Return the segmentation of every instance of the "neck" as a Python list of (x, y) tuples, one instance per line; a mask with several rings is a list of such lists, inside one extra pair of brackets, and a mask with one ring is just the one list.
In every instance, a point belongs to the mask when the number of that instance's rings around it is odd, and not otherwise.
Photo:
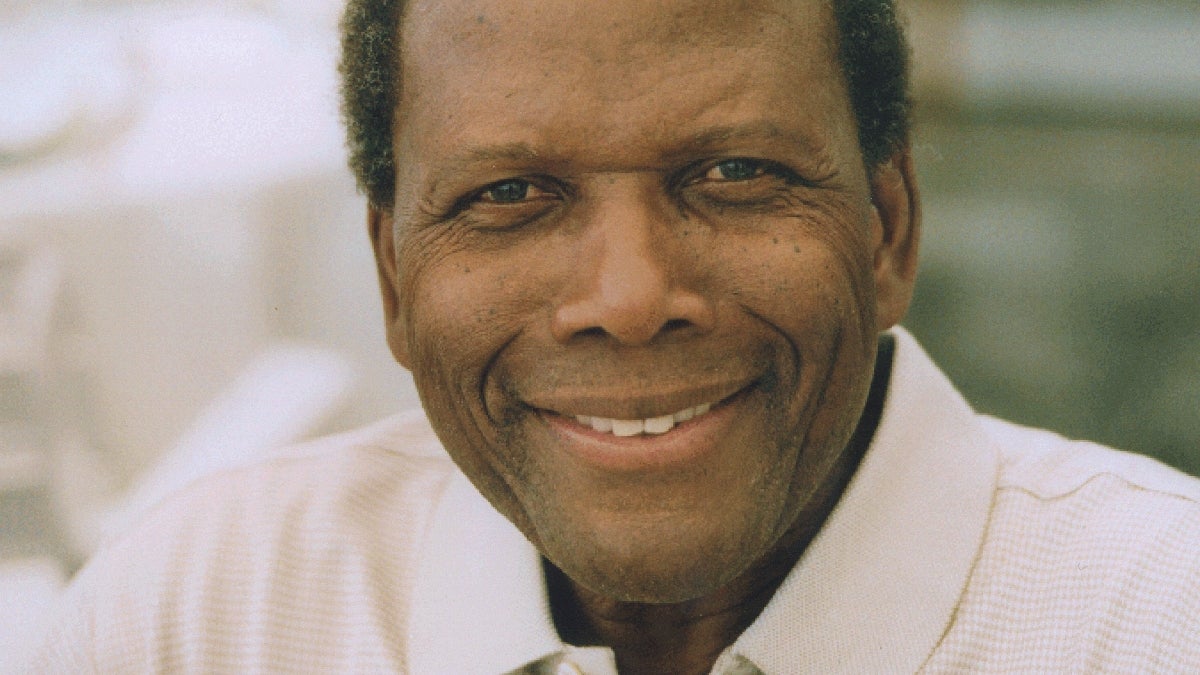
[(604, 597), (576, 584), (546, 560), (544, 566), (553, 618), (562, 640), (575, 645), (603, 645), (613, 648), (621, 674), (653, 673), (667, 675), (708, 674), (717, 658), (761, 613), (827, 519), (865, 453), (880, 419), (891, 368), (893, 343), (890, 336), (882, 336), (867, 405), (851, 439), (818, 494), (771, 553), (725, 587), (712, 594), (675, 605), (621, 602)]

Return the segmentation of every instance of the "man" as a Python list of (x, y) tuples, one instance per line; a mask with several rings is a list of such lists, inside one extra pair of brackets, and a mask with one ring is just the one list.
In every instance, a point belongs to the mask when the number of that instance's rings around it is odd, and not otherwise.
[(815, 0), (708, 1), (416, 0), (407, 5), (354, 0), (346, 13), (343, 70), (354, 166), (365, 189), (391, 350), (414, 375), (426, 416), (403, 416), (251, 469), (210, 479), (176, 498), (89, 566), (72, 589), (72, 606), (47, 653), (47, 669), (199, 671), (721, 673), (1200, 670), (1200, 484), (1153, 462), (976, 416), (897, 323), (909, 304), (916, 264), (920, 204), (907, 139), (903, 44), (889, 3)]

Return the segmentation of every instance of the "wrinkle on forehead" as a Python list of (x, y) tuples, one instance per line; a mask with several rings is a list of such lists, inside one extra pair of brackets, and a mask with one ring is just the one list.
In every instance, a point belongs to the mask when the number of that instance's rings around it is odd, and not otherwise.
[(510, 53), (524, 51), (525, 63), (554, 63), (566, 59), (617, 69), (638, 63), (654, 51), (700, 47), (716, 49), (753, 46), (795, 33), (795, 24), (819, 22), (832, 28), (832, 16), (825, 0), (618, 0), (583, 2), (576, 0), (530, 0), (522, 3), (502, 0), (419, 0), (410, 3), (405, 17), (403, 40), (406, 67), (420, 54), (441, 67), (493, 58), (499, 43)]
[[(539, 91), (545, 95), (533, 101), (546, 107), (584, 90), (598, 102), (619, 103), (645, 96), (683, 98), (696, 72), (726, 70), (727, 65), (751, 63), (746, 54), (757, 52), (756, 60), (768, 68), (781, 66), (781, 58), (793, 72), (814, 70), (826, 75), (837, 58), (833, 41), (823, 38), (820, 45), (803, 45), (802, 41), (835, 34), (833, 16), (826, 0), (615, 0), (582, 3), (576, 0), (417, 0), (408, 4), (401, 42), (404, 90), (400, 103), (400, 118), (416, 98), (433, 98), (436, 106), (453, 114), (454, 105), (480, 99), (478, 88), (485, 88), (505, 101)], [(460, 91), (447, 86), (450, 81), (463, 83), (463, 73), (475, 73), (474, 90)], [(737, 93), (745, 77), (729, 78), (730, 96)], [(840, 79), (840, 70), (834, 68), (829, 74)]]
[(826, 0), (612, 0), (585, 4), (574, 0), (418, 0), (410, 4), (402, 41), (405, 88), (396, 114), (398, 173), (406, 171), (404, 157), (423, 156), (420, 180), (490, 164), (497, 168), (570, 166), (571, 171), (656, 169), (680, 160), (693, 160), (706, 148), (737, 152), (740, 147), (761, 148), (764, 137), (774, 135), (817, 164), (839, 145), (857, 142), (833, 47), (825, 37), (833, 34), (833, 16)]

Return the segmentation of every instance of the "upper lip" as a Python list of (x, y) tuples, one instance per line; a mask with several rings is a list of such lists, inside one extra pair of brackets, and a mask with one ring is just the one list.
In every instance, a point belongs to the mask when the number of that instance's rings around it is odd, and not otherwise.
[(691, 382), (651, 387), (639, 387), (631, 383), (622, 385), (607, 384), (594, 386), (576, 385), (551, 389), (524, 398), (526, 404), (534, 408), (566, 416), (586, 416), (628, 420), (653, 418), (672, 414), (690, 407), (706, 403), (717, 403), (753, 385), (754, 377), (703, 382)]

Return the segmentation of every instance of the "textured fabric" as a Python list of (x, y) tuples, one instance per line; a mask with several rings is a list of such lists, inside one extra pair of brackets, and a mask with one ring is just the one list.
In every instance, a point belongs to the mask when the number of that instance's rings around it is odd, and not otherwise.
[[(881, 423), (869, 452), (830, 518), (758, 620), (718, 659), (716, 673), (1200, 672), (1200, 483), (1151, 460), (986, 418), (971, 411), (909, 335), (897, 330), (896, 360)], [(266, 463), (202, 481), (158, 509), (134, 531), (99, 554), (76, 579), (38, 673), (277, 672), (461, 674), (615, 672), (610, 650), (564, 646), (552, 628), (538, 554), (468, 483), (444, 454), (419, 412), (291, 451)]]

